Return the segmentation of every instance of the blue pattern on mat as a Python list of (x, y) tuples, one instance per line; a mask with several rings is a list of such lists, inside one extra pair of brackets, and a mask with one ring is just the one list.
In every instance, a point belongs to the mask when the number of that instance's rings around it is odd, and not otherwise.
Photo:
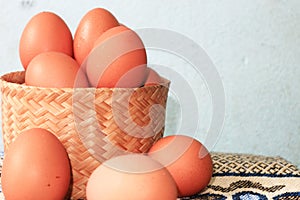
[(264, 195), (257, 193), (246, 191), (244, 192), (240, 192), (236, 194), (235, 194), (232, 196), (233, 200), (267, 200), (267, 197)]

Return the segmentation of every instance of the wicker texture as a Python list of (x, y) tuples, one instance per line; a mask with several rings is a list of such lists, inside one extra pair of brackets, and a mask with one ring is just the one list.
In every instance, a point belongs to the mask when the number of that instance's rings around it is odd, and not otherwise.
[(165, 85), (160, 85), (129, 89), (127, 88), (79, 88), (75, 89), (69, 88), (43, 88), (28, 86), (24, 85), (24, 72), (12, 72), (1, 77), (2, 107), (2, 128), (5, 152), (9, 147), (9, 144), (14, 140), (19, 133), (27, 129), (35, 127), (45, 128), (55, 134), (65, 147), (69, 156), (72, 168), (72, 176), (71, 199), (85, 199), (85, 188), (89, 177), (93, 170), (101, 164), (101, 162), (114, 156), (128, 152), (137, 152), (142, 153), (147, 151), (155, 141), (162, 137), (164, 129), (165, 113), (169, 82), (167, 80)]

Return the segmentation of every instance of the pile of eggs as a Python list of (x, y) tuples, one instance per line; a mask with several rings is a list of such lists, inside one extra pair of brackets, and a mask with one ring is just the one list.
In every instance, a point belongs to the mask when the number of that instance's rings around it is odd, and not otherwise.
[[(140, 87), (155, 84), (160, 84), (163, 80), (157, 72), (147, 66), (147, 55), (142, 41), (134, 31), (118, 22), (116, 18), (108, 11), (102, 8), (96, 8), (91, 10), (83, 16), (73, 37), (65, 22), (57, 15), (51, 12), (41, 12), (31, 18), (21, 35), (19, 47), (20, 60), (25, 70), (25, 84), (29, 86), (58, 88), (87, 87)], [(109, 199), (157, 199), (172, 200), (180, 197), (193, 195), (204, 189), (211, 180), (213, 169), (212, 159), (207, 149), (198, 141), (192, 137), (181, 135), (171, 135), (159, 139), (146, 154), (130, 154), (114, 157), (102, 163), (91, 175), (86, 187), (86, 196), (88, 200)], [(62, 199), (67, 198), (71, 181), (71, 168), (67, 152), (59, 140), (53, 133), (41, 128), (34, 128), (21, 132), (5, 153), (1, 177), (2, 188), (6, 200), (23, 199)]]
[(50, 12), (41, 12), (31, 18), (25, 27), (21, 36), (19, 46), (19, 53), (21, 62), (25, 70), (25, 84), (31, 86), (62, 88), (77, 87), (139, 87), (159, 82), (161, 77), (152, 69), (147, 66), (147, 57), (145, 48), (143, 43), (139, 36), (131, 29), (119, 23), (115, 17), (107, 10), (100, 8), (95, 8), (87, 13), (81, 20), (77, 28), (73, 39), (72, 33), (63, 19), (54, 13)]

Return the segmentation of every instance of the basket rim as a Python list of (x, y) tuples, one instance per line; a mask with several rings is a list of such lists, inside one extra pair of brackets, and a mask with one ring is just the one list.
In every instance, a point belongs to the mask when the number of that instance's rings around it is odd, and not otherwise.
[(48, 87), (30, 86), (26, 85), (22, 83), (13, 82), (8, 80), (7, 79), (11, 76), (18, 74), (22, 74), (21, 75), (25, 74), (25, 71), (12, 71), (14, 72), (9, 72), (4, 74), (0, 76), (0, 86), (2, 87), (3, 84), (9, 85), (25, 89), (25, 88), (28, 89), (28, 88), (37, 89), (44, 90), (42, 89), (55, 90), (60, 90), (65, 92), (82, 91), (94, 91), (101, 90), (118, 91), (122, 91), (135, 90), (143, 88), (147, 88), (152, 87), (152, 88), (163, 87), (169, 88), (170, 84), (170, 80), (166, 79), (166, 78), (161, 76), (161, 77), (163, 81), (162, 83), (153, 85), (145, 85), (140, 87), (126, 88), (117, 87), (113, 88), (105, 87), (98, 88), (94, 87), (76, 88), (63, 88), (65, 87), (59, 88)]

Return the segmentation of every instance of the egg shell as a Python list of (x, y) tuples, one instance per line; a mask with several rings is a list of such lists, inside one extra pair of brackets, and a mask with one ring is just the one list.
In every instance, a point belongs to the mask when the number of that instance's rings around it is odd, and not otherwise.
[(115, 157), (102, 163), (92, 174), (89, 179), (87, 186), (87, 199), (92, 200), (104, 199), (115, 200), (123, 199), (138, 200), (152, 200), (156, 199), (173, 200), (177, 199), (177, 189), (174, 181), (169, 172), (159, 163), (148, 156), (140, 154), (130, 154), (126, 155)]
[(78, 26), (75, 32), (74, 39), (73, 47), (74, 49), (74, 56), (77, 62), (81, 65), (94, 46), (94, 43), (97, 39), (103, 33), (107, 30), (111, 28), (119, 25), (118, 21), (117, 20), (113, 15), (112, 13), (107, 10), (103, 8), (94, 8), (85, 14), (80, 21)]
[(186, 196), (190, 196), (195, 194), (199, 192), (205, 188), (209, 183), (212, 176), (213, 170), (213, 165), (211, 157), (208, 151), (200, 142), (193, 138), (188, 136), (182, 135), (171, 135), (163, 138), (159, 140), (151, 147), (149, 151), (149, 155), (154, 159), (160, 162), (164, 166), (168, 169), (175, 181), (178, 187), (179, 197)]
[(7, 152), (5, 152), (1, 177), (1, 182), (4, 195), (6, 200), (26, 199), (35, 200), (55, 200), (53, 199), (62, 200), (67, 194), (70, 182), (70, 165), (67, 153), (66, 153), (65, 149), (58, 139), (51, 133), (44, 129), (34, 128), (25, 131), (19, 134), (13, 143), (10, 144)]
[(93, 50), (86, 60), (86, 70), (89, 81), (93, 87), (108, 87), (110, 88), (115, 87), (130, 88), (139, 87), (143, 85), (146, 79), (147, 73), (147, 57), (145, 48), (143, 43), (139, 36), (132, 30), (124, 26), (118, 26), (113, 28), (112, 28), (102, 34), (95, 42)]
[(145, 82), (145, 86), (157, 85), (158, 84), (162, 83), (162, 79), (158, 73), (153, 69), (148, 67), (147, 70), (147, 78)]
[(70, 56), (73, 56), (73, 38), (70, 30), (67, 25), (61, 17), (54, 13), (50, 12), (40, 12), (31, 18), (25, 27), (22, 33), (19, 44), (19, 54), (22, 65), (26, 69), (30, 61), (37, 55), (43, 52), (52, 51), (56, 51), (64, 53)]
[(84, 72), (80, 68), (79, 64), (71, 57), (59, 52), (46, 52), (38, 55), (30, 62), (27, 69), (25, 73), (25, 81), (26, 85), (31, 86), (59, 88), (71, 88), (88, 87), (89, 85), (87, 78)]

